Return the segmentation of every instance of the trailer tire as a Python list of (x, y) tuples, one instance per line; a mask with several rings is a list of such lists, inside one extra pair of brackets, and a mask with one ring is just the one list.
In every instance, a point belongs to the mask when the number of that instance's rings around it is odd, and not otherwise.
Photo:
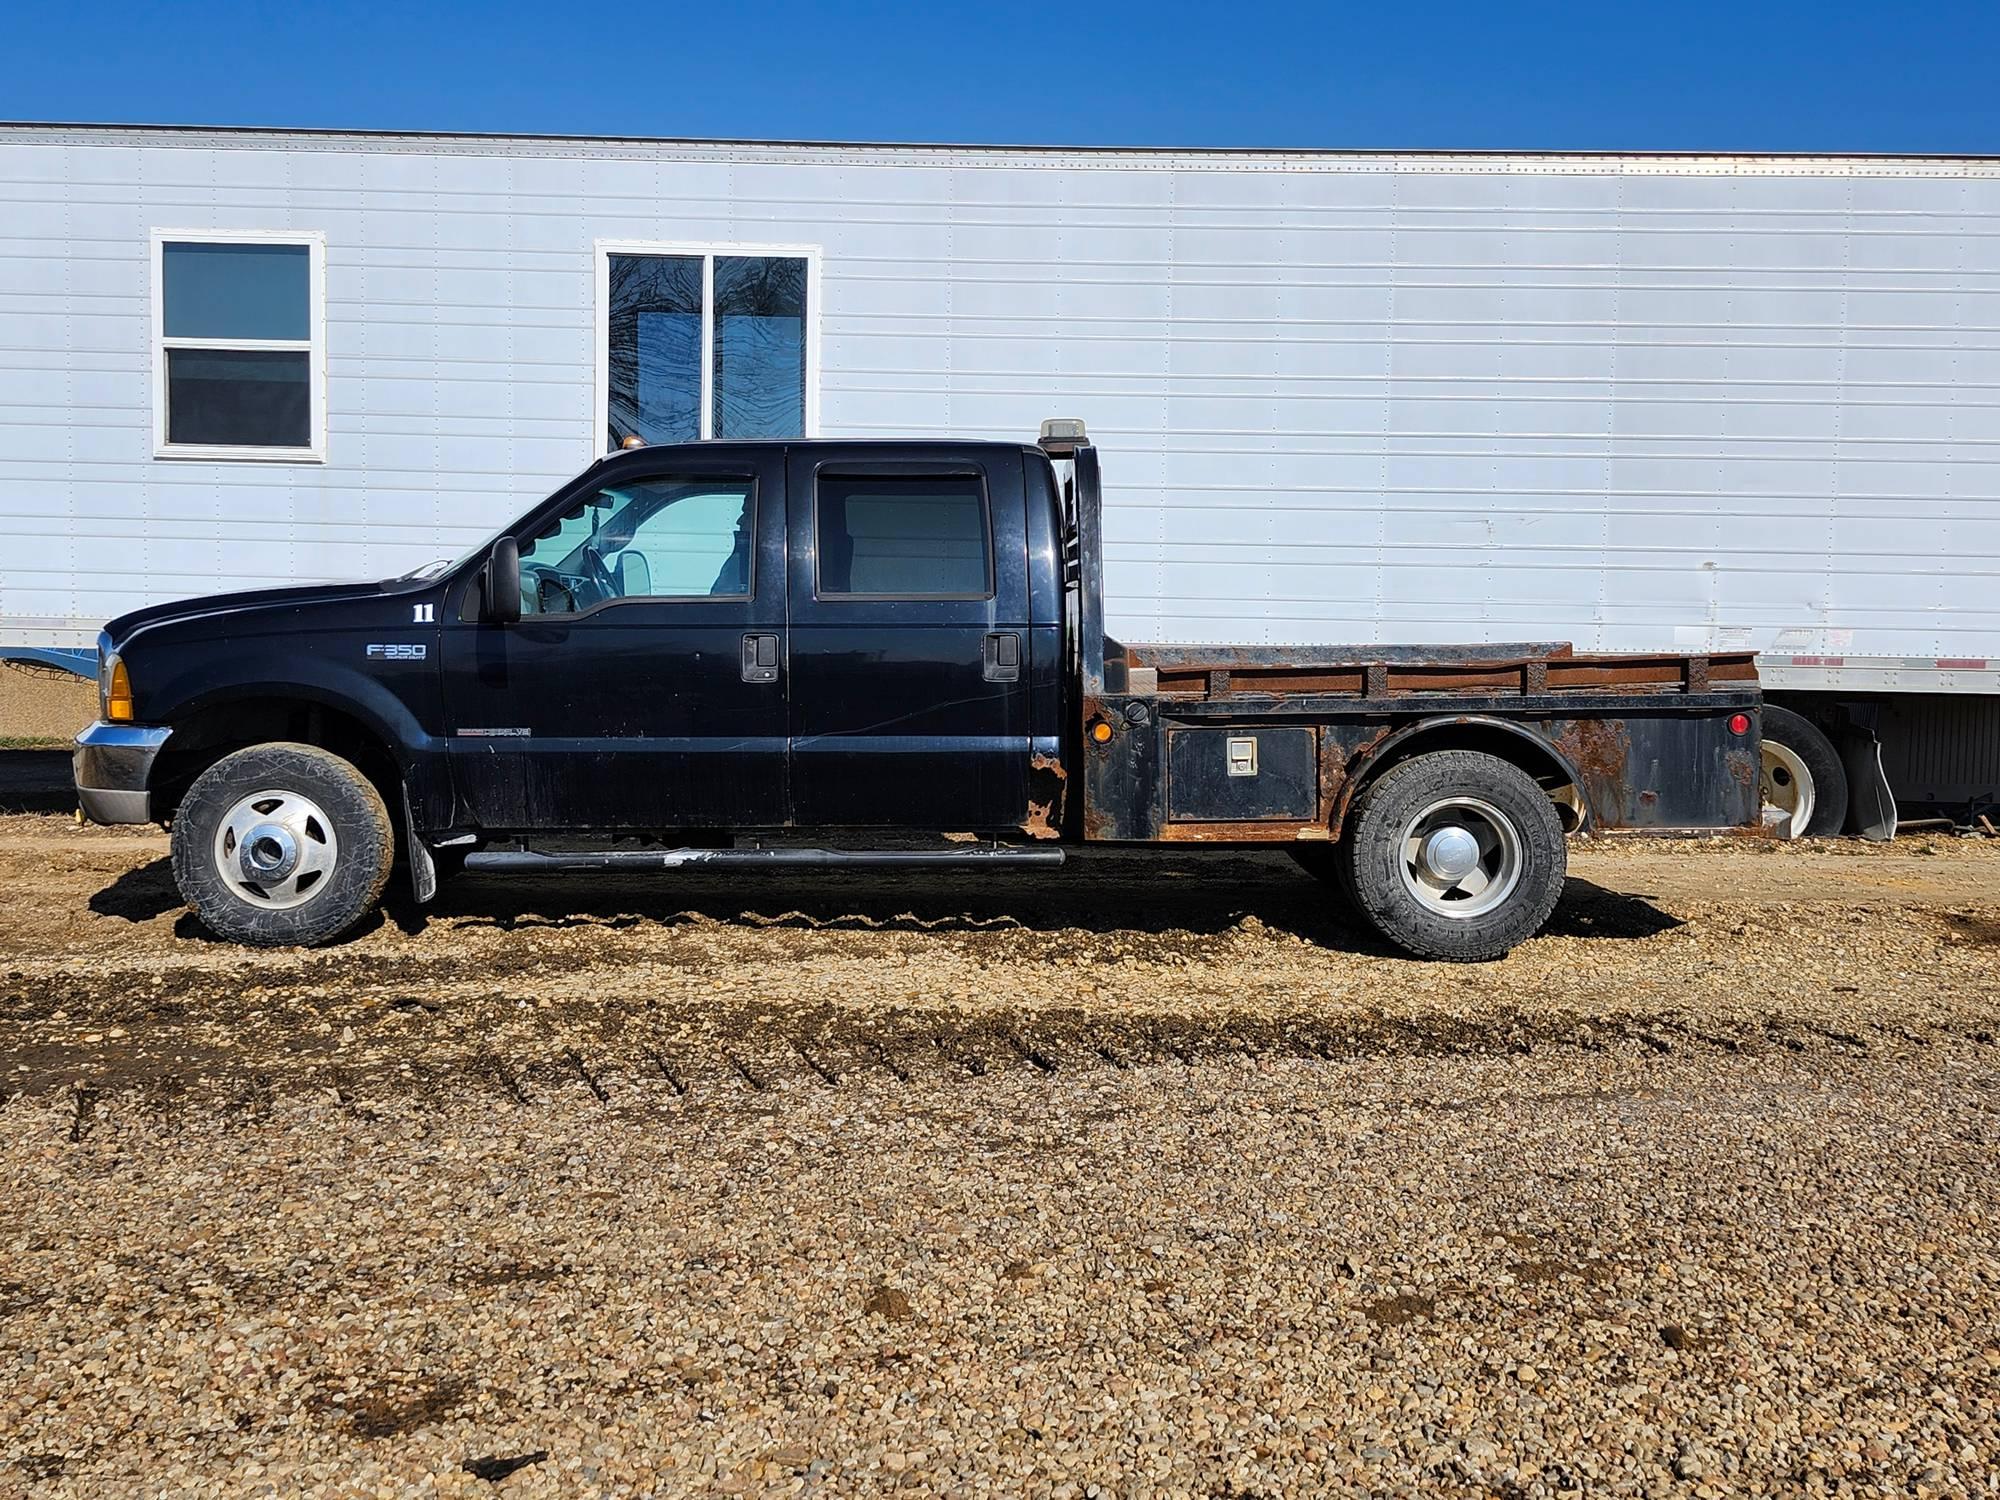
[(1340, 849), (1358, 911), (1390, 942), (1417, 956), (1461, 962), (1495, 959), (1541, 930), (1560, 897), (1566, 875), (1567, 849), (1558, 814), (1546, 791), (1527, 772), (1495, 756), (1452, 749), (1420, 755), (1391, 767), (1362, 791), (1348, 820)]
[(1803, 827), (1792, 826), (1787, 837), (1835, 837), (1845, 829), (1849, 798), (1848, 776), (1836, 746), (1809, 719), (1789, 709), (1766, 702), (1762, 712), (1762, 752), (1759, 782), (1766, 816), (1788, 816), (1796, 823), (1799, 803), (1808, 805)]
[(379, 790), (353, 764), (318, 747), (291, 742), (251, 746), (224, 757), (198, 776), (182, 799), (172, 824), (172, 866), (178, 889), (210, 930), (223, 939), (254, 946), (312, 946), (330, 941), (353, 928), (378, 904), (394, 863), (396, 836)]

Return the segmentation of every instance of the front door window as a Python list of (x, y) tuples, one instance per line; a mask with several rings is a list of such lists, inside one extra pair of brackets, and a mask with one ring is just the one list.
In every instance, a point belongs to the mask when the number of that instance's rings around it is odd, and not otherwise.
[(576, 615), (617, 599), (743, 599), (753, 594), (754, 488), (751, 480), (661, 477), (629, 481), (600, 489), (520, 545), (523, 615)]

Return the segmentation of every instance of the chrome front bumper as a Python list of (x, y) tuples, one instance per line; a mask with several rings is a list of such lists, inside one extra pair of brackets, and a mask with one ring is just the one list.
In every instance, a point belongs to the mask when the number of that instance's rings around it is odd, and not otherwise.
[(80, 807), (86, 816), (99, 824), (125, 824), (153, 822), (148, 784), (153, 763), (169, 737), (170, 729), (97, 721), (77, 736), (73, 760), (73, 774)]

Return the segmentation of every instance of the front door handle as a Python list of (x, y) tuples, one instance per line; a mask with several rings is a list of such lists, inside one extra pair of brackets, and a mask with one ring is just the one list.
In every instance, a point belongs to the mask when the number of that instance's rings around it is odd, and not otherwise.
[(1020, 636), (1013, 632), (990, 632), (984, 637), (983, 658), (983, 677), (987, 682), (1017, 682), (1020, 676)]
[(780, 640), (777, 634), (747, 633), (741, 638), (741, 679), (747, 683), (773, 683), (779, 679)]

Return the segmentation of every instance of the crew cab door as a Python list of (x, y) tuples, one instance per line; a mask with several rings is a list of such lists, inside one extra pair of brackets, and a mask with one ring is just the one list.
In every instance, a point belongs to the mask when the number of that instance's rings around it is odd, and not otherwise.
[(784, 481), (779, 449), (711, 456), (681, 449), (621, 465), (539, 516), (519, 533), (523, 618), (507, 625), (457, 619), (442, 630), (444, 697), (451, 757), (462, 822), (488, 830), (725, 828), (780, 825), (787, 811), (784, 526)]
[(1019, 455), (941, 446), (935, 458), (883, 458), (877, 449), (818, 446), (792, 449), (789, 465), (792, 791), (794, 821), (803, 826), (890, 825), (933, 831), (1013, 827), (1025, 818), (1029, 753), (1029, 603)]

